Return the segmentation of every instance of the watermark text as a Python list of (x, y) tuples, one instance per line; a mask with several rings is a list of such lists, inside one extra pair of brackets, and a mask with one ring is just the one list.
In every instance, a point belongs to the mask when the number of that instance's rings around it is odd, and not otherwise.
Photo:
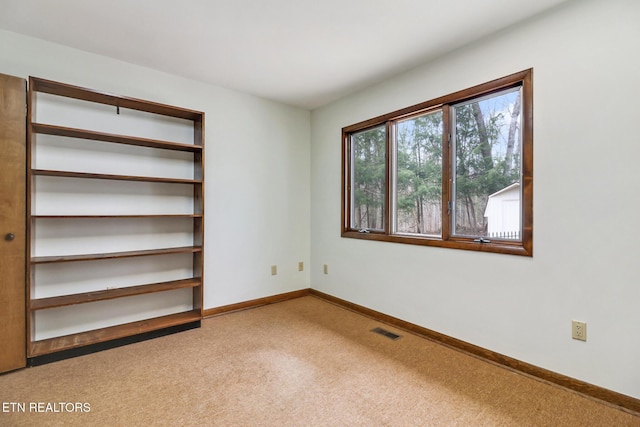
[(91, 411), (91, 405), (87, 402), (2, 402), (1, 411), (3, 413), (87, 413)]

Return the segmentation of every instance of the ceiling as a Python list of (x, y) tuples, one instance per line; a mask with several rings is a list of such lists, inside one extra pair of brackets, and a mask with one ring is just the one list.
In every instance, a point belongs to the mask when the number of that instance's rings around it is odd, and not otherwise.
[(226, 87), (308, 109), (313, 109), (423, 63), (445, 53), (540, 13), (568, 0), (229, 0), (0, 0), (0, 28), (20, 33), (192, 79)]

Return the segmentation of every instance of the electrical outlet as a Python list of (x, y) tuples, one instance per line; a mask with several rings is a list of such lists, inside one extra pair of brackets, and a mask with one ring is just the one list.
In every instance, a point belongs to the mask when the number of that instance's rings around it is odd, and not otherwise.
[(573, 320), (572, 323), (572, 338), (578, 340), (586, 341), (587, 339), (587, 326), (586, 322), (582, 322)]
[(300, 261), (298, 264), (298, 271), (303, 271), (304, 269), (304, 262)]
[(324, 264), (323, 270), (324, 274), (328, 274), (329, 272), (328, 264)]
[(277, 275), (277, 265), (272, 265), (271, 268), (271, 275)]

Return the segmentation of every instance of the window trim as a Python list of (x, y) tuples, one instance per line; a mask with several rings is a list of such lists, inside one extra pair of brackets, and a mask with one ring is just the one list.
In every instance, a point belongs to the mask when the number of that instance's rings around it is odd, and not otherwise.
[[(342, 128), (341, 237), (410, 244), (526, 256), (533, 257), (533, 90), (532, 86), (533, 68), (516, 73), (389, 113)], [(520, 241), (493, 240), (489, 243), (474, 242), (472, 237), (451, 236), (451, 215), (446, 213), (442, 214), (442, 237), (420, 235), (392, 234), (392, 215), (390, 210), (393, 205), (393, 194), (391, 190), (392, 145), (391, 136), (392, 122), (438, 109), (442, 109), (443, 119), (443, 156), (442, 205), (444, 210), (452, 198), (450, 177), (452, 172), (450, 144), (444, 142), (450, 139), (451, 113), (452, 105), (515, 87), (522, 87), (522, 111), (521, 122), (522, 130), (521, 189), (522, 193), (521, 206), (522, 235)], [(385, 182), (386, 188), (384, 211), (384, 231), (373, 231), (361, 232), (351, 227), (351, 158), (350, 135), (354, 133), (385, 124), (386, 130)]]

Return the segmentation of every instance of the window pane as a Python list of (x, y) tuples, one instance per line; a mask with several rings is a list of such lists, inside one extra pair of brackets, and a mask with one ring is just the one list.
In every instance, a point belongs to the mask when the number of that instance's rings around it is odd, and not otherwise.
[(385, 221), (384, 215), (386, 176), (385, 156), (386, 148), (385, 126), (380, 126), (368, 130), (352, 134), (351, 139), (352, 172), (351, 193), (351, 227), (357, 229), (383, 230)]
[(453, 234), (463, 236), (486, 236), (493, 239), (521, 240), (521, 125), (521, 90), (515, 88), (454, 106), (455, 134), (454, 143), (455, 147), (454, 178), (453, 188), (454, 196)]
[(443, 132), (442, 111), (432, 113), (397, 122), (395, 139), (394, 208), (395, 232), (441, 236), (442, 226), (442, 136)]

